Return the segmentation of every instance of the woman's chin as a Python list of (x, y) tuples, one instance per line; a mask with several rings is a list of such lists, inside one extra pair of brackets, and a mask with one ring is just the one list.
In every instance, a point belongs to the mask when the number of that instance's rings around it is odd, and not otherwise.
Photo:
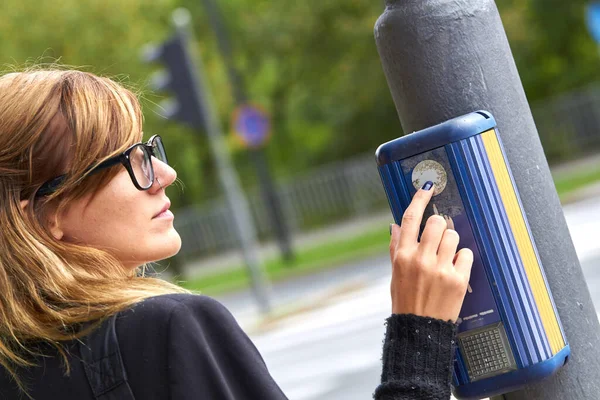
[(148, 257), (148, 262), (157, 262), (171, 257), (176, 255), (180, 251), (182, 244), (181, 238), (177, 232), (173, 229), (169, 234), (161, 236), (161, 238), (156, 240), (156, 242), (148, 247), (146, 254)]
[(165, 259), (171, 257), (175, 255), (180, 251), (182, 244), (181, 238), (175, 229), (174, 229), (169, 232), (169, 234), (164, 238), (163, 242), (157, 245), (156, 248), (162, 250), (159, 259)]
[(167, 233), (153, 238), (143, 243), (138, 244), (135, 249), (135, 254), (121, 254), (117, 256), (127, 268), (135, 268), (147, 263), (154, 262), (158, 262), (176, 255), (180, 251), (182, 244), (181, 238), (174, 228)]

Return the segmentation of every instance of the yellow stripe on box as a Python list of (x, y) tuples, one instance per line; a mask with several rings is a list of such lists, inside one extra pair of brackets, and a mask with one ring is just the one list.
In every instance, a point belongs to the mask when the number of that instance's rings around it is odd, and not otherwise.
[(527, 229), (521, 208), (519, 204), (494, 128), (481, 134), (487, 154), (509, 221), (532, 291), (534, 298), (539, 310), (541, 319), (551, 347), (553, 355), (565, 347), (565, 343), (542, 273), (541, 268), (535, 253), (532, 240)]

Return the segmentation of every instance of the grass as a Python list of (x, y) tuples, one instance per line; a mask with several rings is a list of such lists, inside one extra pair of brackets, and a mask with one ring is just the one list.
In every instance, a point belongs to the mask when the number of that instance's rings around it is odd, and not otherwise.
[[(333, 240), (308, 247), (296, 249), (296, 258), (293, 263), (286, 263), (277, 258), (265, 260), (264, 267), (270, 281), (276, 281), (309, 273), (316, 270), (338, 267), (348, 262), (367, 258), (377, 254), (385, 254), (389, 241), (389, 233), (386, 225), (376, 229), (372, 229), (347, 238)], [(181, 286), (209, 295), (213, 295), (232, 291), (249, 286), (248, 272), (242, 265), (231, 268), (225, 268), (224, 272), (184, 282)], [(594, 169), (555, 178), (555, 183), (558, 194), (562, 198), (576, 190), (595, 182), (600, 182), (600, 165)]]
[(600, 164), (593, 169), (583, 171), (579, 173), (558, 177), (555, 180), (555, 185), (558, 193), (562, 200), (562, 198), (576, 190), (595, 182), (600, 182)]

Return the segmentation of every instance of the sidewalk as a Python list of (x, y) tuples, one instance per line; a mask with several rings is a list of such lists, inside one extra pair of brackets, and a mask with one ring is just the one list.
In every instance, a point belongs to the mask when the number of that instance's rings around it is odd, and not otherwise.
[(593, 154), (581, 159), (571, 161), (553, 166), (551, 166), (551, 172), (554, 178), (559, 178), (563, 176), (572, 174), (577, 171), (584, 169), (588, 169), (598, 167), (600, 164), (600, 154)]

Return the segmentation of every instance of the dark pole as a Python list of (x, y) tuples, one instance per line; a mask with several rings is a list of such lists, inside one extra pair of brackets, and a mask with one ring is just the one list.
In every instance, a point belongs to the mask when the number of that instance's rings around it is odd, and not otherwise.
[[(294, 257), (289, 229), (286, 223), (285, 216), (282, 211), (281, 202), (276, 191), (265, 154), (262, 148), (251, 148), (249, 150), (258, 175), (262, 198), (266, 205), (266, 209), (283, 258), (287, 261), (292, 261)], [(216, 35), (219, 49), (224, 60), (232, 87), (235, 100), (238, 106), (245, 105), (248, 101), (243, 80), (234, 65), (232, 51), (228, 33), (222, 21), (221, 15), (216, 4), (213, 0), (203, 0), (208, 16), (211, 25)]]
[(271, 313), (271, 290), (266, 274), (261, 265), (260, 258), (257, 250), (256, 235), (248, 203), (240, 184), (228, 152), (218, 119), (213, 100), (204, 76), (203, 65), (199, 56), (195, 63), (193, 57), (188, 51), (188, 40), (193, 40), (193, 33), (190, 23), (191, 17), (187, 9), (178, 9), (173, 12), (173, 20), (176, 30), (176, 34), (181, 48), (180, 70), (175, 72), (190, 74), (187, 82), (193, 87), (189, 97), (183, 100), (196, 106), (196, 120), (201, 121), (205, 129), (211, 151), (215, 158), (219, 179), (224, 190), (231, 214), (235, 231), (250, 275), (250, 281), (261, 312), (265, 314)]
[(495, 116), (521, 198), (572, 353), (569, 363), (554, 376), (542, 382), (503, 396), (510, 400), (596, 399), (600, 390), (600, 326), (567, 226), (549, 169), (494, 0), (387, 0), (385, 11), (376, 23), (374, 32), (383, 67), (404, 132), (409, 133), (479, 109), (489, 110)]

